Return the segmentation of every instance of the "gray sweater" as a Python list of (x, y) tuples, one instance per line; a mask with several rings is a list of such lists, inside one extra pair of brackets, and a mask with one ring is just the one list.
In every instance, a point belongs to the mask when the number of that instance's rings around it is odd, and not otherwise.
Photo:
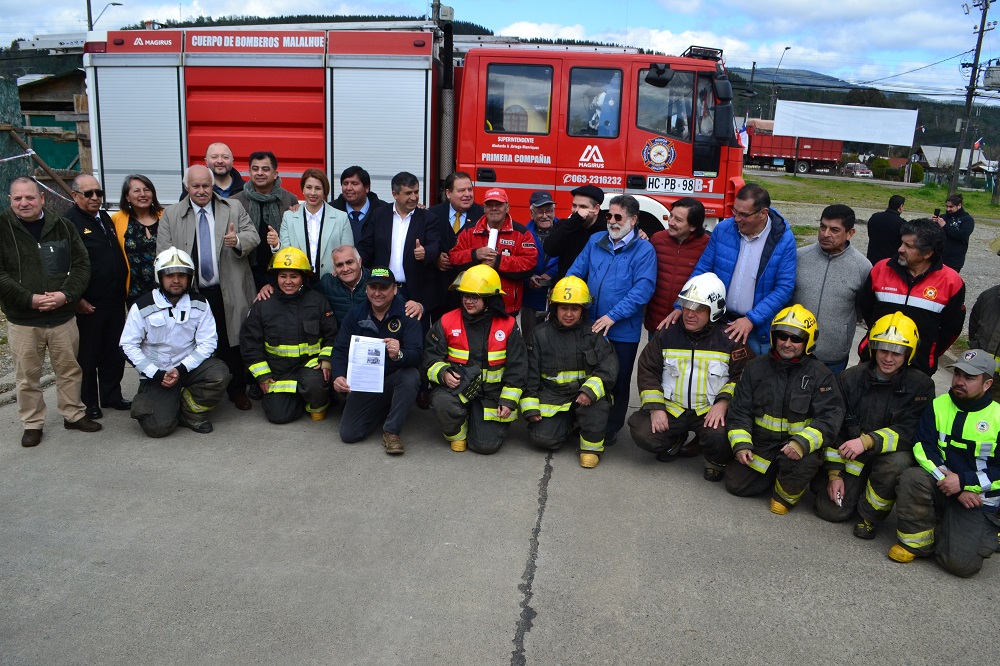
[(817, 344), (814, 356), (825, 363), (835, 363), (848, 358), (853, 341), (858, 315), (856, 303), (858, 294), (873, 266), (865, 256), (854, 248), (849, 242), (844, 252), (831, 256), (824, 252), (817, 243), (798, 248), (796, 284), (792, 302), (801, 304), (816, 316), (818, 328)]

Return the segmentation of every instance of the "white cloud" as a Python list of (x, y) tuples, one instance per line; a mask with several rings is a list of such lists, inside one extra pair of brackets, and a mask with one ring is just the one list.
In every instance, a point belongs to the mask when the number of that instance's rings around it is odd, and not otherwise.
[(570, 26), (548, 23), (536, 23), (521, 21), (495, 31), (497, 35), (514, 36), (529, 39), (539, 38), (550, 39), (583, 40), (588, 39), (585, 27), (579, 24)]

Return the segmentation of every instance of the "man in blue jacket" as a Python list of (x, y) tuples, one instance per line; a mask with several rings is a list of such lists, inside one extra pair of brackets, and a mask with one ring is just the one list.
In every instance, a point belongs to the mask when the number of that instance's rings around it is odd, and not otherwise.
[(614, 445), (618, 432), (624, 424), (631, 390), (631, 378), (642, 330), (643, 308), (652, 296), (655, 287), (656, 271), (656, 254), (650, 242), (640, 237), (636, 228), (639, 211), (639, 202), (630, 195), (619, 195), (611, 199), (608, 210), (608, 232), (593, 235), (566, 274), (586, 280), (594, 304), (592, 311), (594, 318), (593, 331), (605, 335), (611, 343), (619, 359), (619, 370), (612, 394), (612, 407), (608, 422), (605, 446)]
[(709, 272), (716, 274), (725, 284), (727, 291), (727, 317), (729, 321), (726, 331), (730, 338), (749, 345), (758, 356), (770, 348), (769, 328), (774, 316), (790, 301), (795, 287), (796, 265), (796, 242), (790, 226), (778, 212), (770, 208), (769, 192), (758, 185), (748, 184), (738, 191), (732, 210), (733, 216), (722, 221), (717, 225), (703, 254), (692, 273), (692, 277)]

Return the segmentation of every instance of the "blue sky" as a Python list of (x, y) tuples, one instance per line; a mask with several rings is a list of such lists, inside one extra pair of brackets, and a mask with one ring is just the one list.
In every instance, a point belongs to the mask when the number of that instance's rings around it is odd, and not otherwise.
[[(960, 68), (961, 61), (971, 62), (976, 40), (973, 30), (981, 15), (973, 6), (968, 16), (957, 0), (840, 0), (836, 2), (790, 0), (539, 0), (452, 0), (456, 18), (478, 23), (501, 34), (529, 37), (542, 36), (605, 40), (677, 54), (692, 43), (723, 48), (730, 66), (774, 68), (786, 46), (790, 46), (781, 64), (781, 70), (808, 69), (859, 83), (871, 81), (882, 89), (962, 96), (969, 72)], [(289, 13), (393, 13), (419, 15), (429, 11), (429, 3), (418, 0), (377, 0), (346, 2), (319, 0), (186, 0), (172, 4), (146, 0), (120, 0), (125, 6), (108, 8), (96, 28), (113, 29), (138, 20), (234, 14), (277, 15)], [(0, 0), (5, 20), (0, 27), (0, 43), (7, 45), (14, 37), (82, 31), (86, 26), (85, 0), (48, 0), (40, 13), (37, 6), (12, 0)], [(991, 31), (984, 41), (982, 60), (1000, 57), (1000, 33)], [(106, 4), (103, 0), (92, 0), (95, 17)], [(993, 5), (990, 17), (1000, 20), (1000, 5)]]

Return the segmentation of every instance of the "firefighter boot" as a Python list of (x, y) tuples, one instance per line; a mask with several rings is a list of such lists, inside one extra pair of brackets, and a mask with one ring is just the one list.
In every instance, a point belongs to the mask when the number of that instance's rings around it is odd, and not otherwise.
[(580, 452), (580, 465), (584, 468), (595, 468), (598, 464), (600, 459), (597, 454), (585, 452)]
[(890, 549), (887, 556), (892, 560), (901, 563), (908, 563), (916, 559), (916, 554), (907, 549), (903, 546), (899, 544), (895, 544)]
[(459, 440), (454, 440), (450, 442), (450, 447), (452, 451), (457, 452), (464, 452), (467, 448), (467, 441), (463, 439)]
[(786, 515), (789, 511), (789, 507), (788, 507), (777, 499), (771, 498), (770, 501), (770, 511), (775, 514), (780, 515)]
[(877, 529), (877, 525), (866, 519), (863, 519), (854, 526), (853, 533), (854, 536), (861, 539), (870, 540), (875, 538)]

